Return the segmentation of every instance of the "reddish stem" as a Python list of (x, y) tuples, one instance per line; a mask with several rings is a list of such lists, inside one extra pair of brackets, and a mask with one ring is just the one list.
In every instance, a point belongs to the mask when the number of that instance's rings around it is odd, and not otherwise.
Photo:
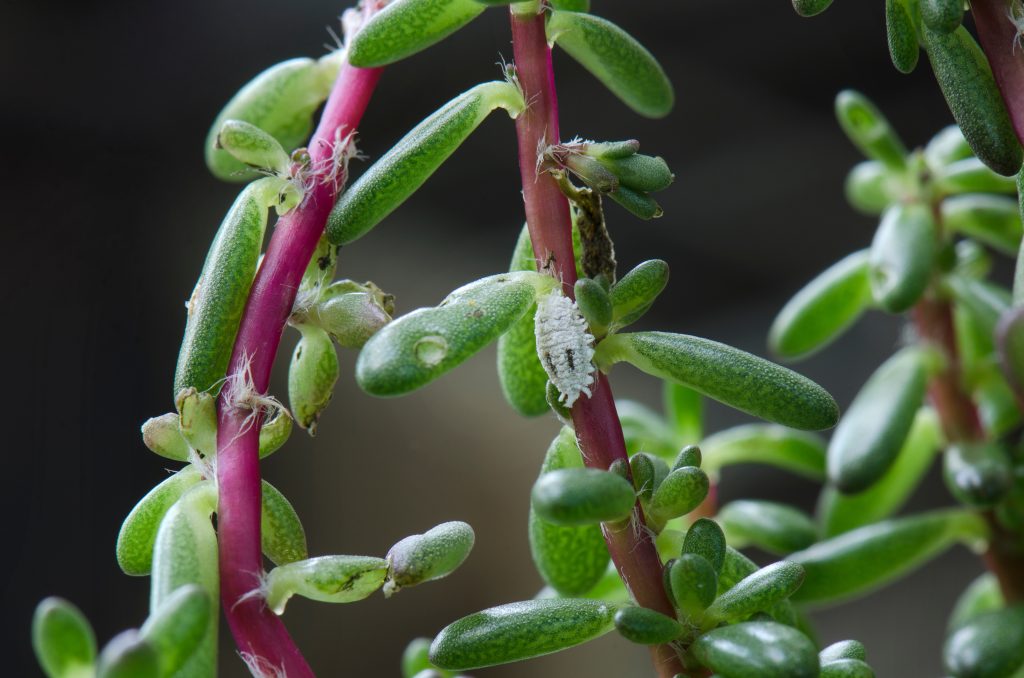
[(971, 9), (981, 46), (987, 57), (996, 82), (1006, 106), (1018, 138), (1024, 145), (1024, 49), (1019, 45), (1017, 28), (1010, 19), (1006, 0), (972, 0)]
[[(244, 596), (259, 587), (263, 568), (261, 548), (261, 479), (258, 456), (260, 417), (250, 420), (251, 410), (236, 406), (227, 399), (233, 383), (250, 379), (255, 392), (266, 393), (276, 353), (303, 274), (318, 243), (342, 182), (317, 181), (302, 204), (277, 222), (265, 256), (252, 285), (227, 374), (229, 379), (219, 398), (217, 477), (219, 490), (218, 527), (222, 605), (239, 651), (260, 665), (280, 669), (291, 678), (301, 678), (314, 675), (280, 619), (266, 607), (262, 598)], [(358, 69), (344, 62), (308, 150), (314, 167), (324, 167), (331, 162), (335, 140), (356, 130), (380, 76), (381, 69)]]
[[(514, 55), (518, 78), (529, 106), (516, 120), (519, 158), (527, 222), (539, 268), (550, 272), (562, 281), (563, 290), (571, 297), (576, 277), (572, 241), (569, 204), (553, 177), (536, 171), (538, 150), (559, 140), (558, 107), (550, 49), (547, 42), (543, 15), (520, 15), (512, 11), (511, 18)], [(675, 618), (676, 613), (664, 590), (662, 562), (649, 533), (645, 528), (642, 509), (636, 504), (634, 521), (640, 528), (615, 529), (605, 525), (604, 534), (609, 551), (623, 581), (637, 603)], [(628, 461), (624, 438), (610, 386), (604, 375), (598, 375), (591, 398), (579, 398), (572, 410), (573, 421), (586, 466), (606, 469), (616, 460)], [(651, 648), (657, 674), (667, 678), (686, 673), (676, 652), (669, 645)]]

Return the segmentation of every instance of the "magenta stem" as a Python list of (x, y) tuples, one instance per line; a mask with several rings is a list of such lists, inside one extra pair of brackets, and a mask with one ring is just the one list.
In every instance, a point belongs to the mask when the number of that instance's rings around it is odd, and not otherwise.
[[(572, 245), (571, 219), (568, 201), (550, 174), (536, 172), (538, 149), (559, 141), (558, 111), (551, 52), (547, 42), (544, 15), (519, 15), (512, 11), (511, 23), (516, 71), (529, 107), (516, 120), (519, 159), (526, 217), (539, 270), (550, 272), (561, 281), (565, 294), (572, 296), (576, 275)], [(662, 561), (647, 529), (615, 529), (604, 525), (604, 536), (612, 559), (625, 585), (638, 604), (675, 618), (676, 614), (664, 588)], [(606, 469), (616, 460), (628, 461), (624, 438), (610, 386), (604, 375), (599, 375), (590, 398), (579, 398), (571, 411), (578, 441), (587, 467)], [(658, 675), (667, 678), (686, 673), (675, 650), (666, 645), (652, 647), (652, 654)], [(634, 519), (644, 525), (643, 511), (637, 503)]]
[[(263, 568), (261, 545), (261, 478), (258, 456), (259, 421), (246, 420), (253, 413), (228, 401), (229, 386), (239, 379), (250, 379), (257, 393), (266, 394), (276, 353), (302, 277), (323, 232), (342, 182), (317, 181), (302, 204), (277, 222), (265, 256), (252, 285), (227, 374), (228, 386), (222, 389), (219, 402), (217, 477), (219, 491), (218, 528), (222, 605), (233, 635), (242, 656), (263, 666), (282, 670), (290, 678), (302, 678), (314, 675), (279, 617), (267, 608), (262, 598), (244, 596), (259, 587)], [(381, 69), (361, 69), (344, 62), (308, 149), (313, 167), (323, 167), (332, 161), (335, 140), (356, 130), (381, 74)]]
[(989, 61), (996, 82), (1006, 106), (1017, 137), (1024, 145), (1024, 43), (1018, 40), (1018, 31), (1008, 15), (1008, 4), (1003, 0), (972, 0), (971, 9), (981, 46)]

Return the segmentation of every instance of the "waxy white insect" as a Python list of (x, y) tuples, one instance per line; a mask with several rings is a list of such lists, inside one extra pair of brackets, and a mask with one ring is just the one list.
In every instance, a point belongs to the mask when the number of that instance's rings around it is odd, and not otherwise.
[(592, 358), (594, 354), (594, 337), (590, 334), (588, 324), (573, 301), (556, 290), (538, 299), (535, 320), (535, 330), (538, 355), (550, 381), (560, 393), (559, 401), (570, 408), (581, 394), (592, 395), (590, 387), (594, 382)]

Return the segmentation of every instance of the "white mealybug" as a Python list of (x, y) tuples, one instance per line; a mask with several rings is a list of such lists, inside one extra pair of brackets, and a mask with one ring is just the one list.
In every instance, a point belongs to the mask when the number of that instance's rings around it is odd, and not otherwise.
[(590, 385), (594, 383), (592, 358), (594, 354), (594, 338), (589, 332), (588, 324), (573, 301), (556, 290), (538, 300), (535, 318), (535, 330), (538, 355), (550, 381), (560, 393), (559, 401), (570, 408), (582, 392), (591, 397)]
[(1007, 12), (1007, 17), (1016, 30), (1012, 40), (1011, 51), (1015, 55), (1017, 47), (1022, 47), (1022, 39), (1024, 39), (1024, 4), (1019, 0), (1011, 0)]

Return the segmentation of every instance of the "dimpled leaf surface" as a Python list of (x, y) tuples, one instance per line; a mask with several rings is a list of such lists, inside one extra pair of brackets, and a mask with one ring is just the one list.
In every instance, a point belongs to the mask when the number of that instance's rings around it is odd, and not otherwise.
[(195, 467), (189, 466), (164, 480), (143, 497), (132, 510), (125, 520), (118, 535), (116, 546), (116, 555), (119, 566), (126, 574), (140, 576), (149, 574), (152, 567), (153, 550), (160, 524), (170, 507), (191, 487), (202, 480)]
[(289, 403), (293, 414), (299, 425), (314, 435), (320, 415), (332, 398), (335, 384), (338, 380), (340, 368), (336, 349), (330, 335), (319, 327), (308, 325), (300, 326), (301, 337), (295, 348), (289, 367), (288, 380)]
[(916, 66), (919, 59), (919, 47), (917, 35), (910, 12), (903, 0), (886, 0), (886, 24), (888, 45), (891, 59), (895, 67), (901, 72), (907, 74), (912, 72)]
[(624, 359), (647, 373), (683, 384), (707, 396), (755, 416), (800, 429), (819, 430), (834, 426), (839, 416), (838, 407), (830, 395), (817, 384), (784, 367), (721, 343), (693, 336), (658, 332), (615, 334), (599, 344), (594, 360), (603, 369)]
[(291, 563), (273, 569), (267, 574), (266, 592), (267, 604), (278, 614), (282, 614), (289, 598), (296, 594), (317, 601), (335, 603), (347, 603), (364, 599), (383, 585), (388, 572), (388, 563), (385, 559), (366, 556), (333, 555), (312, 558)]
[(627, 518), (632, 512), (635, 501), (634, 488), (626, 479), (616, 473), (589, 468), (569, 468), (543, 474), (534, 485), (531, 495), (531, 503), (538, 515), (550, 522), (561, 525), (582, 525), (607, 521), (617, 521)]
[(618, 329), (638, 320), (650, 307), (668, 283), (669, 269), (667, 263), (661, 260), (650, 260), (637, 265), (609, 289), (609, 299), (613, 308), (611, 325), (613, 329)]
[(468, 524), (458, 521), (450, 521), (436, 526), (422, 534), (409, 536), (396, 543), (390, 550), (387, 557), (390, 566), (390, 570), (384, 592), (389, 595), (403, 587), (411, 586), (445, 577), (459, 567), (469, 555), (475, 542), (475, 533)]
[(645, 645), (657, 645), (670, 642), (682, 633), (683, 628), (678, 621), (659, 612), (642, 607), (628, 606), (618, 610), (613, 618), (617, 630), (623, 637), (632, 642)]
[(614, 628), (613, 619), (616, 607), (597, 601), (584, 599), (548, 599), (512, 603), (488, 609), (465, 617), (444, 628), (435, 638), (431, 647), (430, 658), (435, 665), (448, 670), (468, 670), (512, 662), (553, 653), (597, 638)]
[(262, 480), (261, 543), (263, 553), (276, 565), (280, 565), (304, 559), (308, 556), (305, 532), (298, 516), (288, 499), (267, 481)]
[(856, 659), (842, 659), (826, 663), (821, 666), (820, 678), (874, 678), (875, 674), (871, 668), (866, 662)]
[(804, 568), (797, 563), (782, 561), (768, 565), (745, 577), (728, 590), (722, 593), (706, 610), (707, 617), (716, 622), (726, 621), (733, 622), (743, 619), (758, 611), (767, 611), (777, 603), (788, 598), (800, 587), (804, 577)]
[(755, 676), (759, 678), (816, 678), (819, 673), (819, 663), (816, 649), (813, 642), (796, 629), (773, 622), (748, 622), (715, 629), (704, 634), (695, 640), (691, 648), (693, 653), (700, 662), (724, 678), (745, 678)]
[(68, 601), (53, 596), (40, 602), (35, 611), (32, 624), (32, 643), (37, 658), (48, 678), (84, 678), (91, 675), (96, 656), (96, 643), (93, 631), (88, 621), (78, 609)]
[(348, 50), (348, 59), (354, 66), (371, 67), (387, 65), (416, 53), (438, 42), (467, 24), (479, 15), (485, 8), (483, 4), (474, 0), (394, 0), (363, 25), (352, 40)]
[(772, 465), (814, 480), (822, 480), (825, 475), (826, 444), (824, 440), (816, 434), (794, 430), (783, 426), (768, 424), (747, 424), (728, 429), (711, 435), (701, 443), (703, 458), (702, 468), (712, 475), (728, 464), (759, 463)]
[(943, 649), (943, 657), (947, 670), (957, 678), (993, 678), (1011, 675), (1024, 664), (1024, 606), (1019, 605), (981, 614), (965, 624), (948, 637)]
[(818, 656), (822, 664), (843, 659), (857, 659), (862, 661), (866, 659), (866, 650), (863, 644), (855, 640), (844, 640), (832, 644), (822, 649)]

